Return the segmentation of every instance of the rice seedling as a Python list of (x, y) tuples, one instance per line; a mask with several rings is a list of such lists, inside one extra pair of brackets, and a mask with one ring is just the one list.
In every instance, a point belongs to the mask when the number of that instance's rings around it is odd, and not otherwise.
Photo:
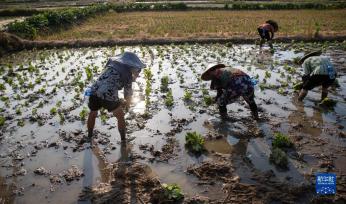
[(4, 125), (6, 121), (6, 118), (2, 116), (0, 116), (0, 127)]
[(185, 88), (184, 93), (183, 99), (186, 101), (190, 101), (192, 97), (192, 92), (190, 90), (186, 89)]
[(165, 105), (168, 107), (170, 107), (174, 105), (174, 101), (172, 93), (172, 91), (170, 88), (166, 95), (165, 101)]
[(52, 115), (56, 115), (57, 111), (57, 109), (58, 108), (54, 107), (50, 109), (50, 114)]
[(161, 79), (161, 84), (160, 88), (161, 92), (166, 92), (170, 89), (168, 89), (169, 77), (167, 76), (163, 76)]
[(184, 196), (180, 187), (176, 184), (166, 184), (164, 183), (163, 182), (162, 187), (164, 190), (164, 198), (170, 201), (170, 202), (174, 202), (182, 200), (184, 197)]
[(88, 108), (85, 107), (84, 106), (79, 114), (80, 118), (81, 121), (85, 121), (88, 113)]
[(290, 140), (288, 136), (283, 134), (284, 133), (278, 132), (273, 135), (275, 136), (273, 142), (272, 141), (272, 146), (276, 148), (288, 148), (293, 147), (293, 143)]
[(185, 136), (186, 144), (185, 142), (185, 146), (189, 149), (188, 150), (194, 153), (201, 153), (205, 150), (204, 145), (204, 139), (199, 133), (195, 132), (187, 132)]

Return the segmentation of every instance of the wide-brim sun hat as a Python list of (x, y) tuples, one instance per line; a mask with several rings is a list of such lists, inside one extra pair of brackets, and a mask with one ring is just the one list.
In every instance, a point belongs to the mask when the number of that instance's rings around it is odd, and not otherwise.
[(320, 56), (322, 53), (322, 51), (320, 50), (316, 51), (313, 51), (303, 56), (298, 62), (298, 64), (303, 64), (306, 59), (313, 56)]
[(211, 71), (212, 73), (212, 71), (226, 67), (224, 64), (217, 64), (215, 65), (214, 65), (210, 67), (201, 75), (201, 79), (205, 81), (213, 80), (212, 79), (212, 78), (210, 74)]
[(125, 52), (123, 53), (118, 55), (114, 57), (115, 61), (117, 61), (118, 62), (140, 70), (146, 67), (146, 65), (141, 61), (137, 55), (131, 52)]

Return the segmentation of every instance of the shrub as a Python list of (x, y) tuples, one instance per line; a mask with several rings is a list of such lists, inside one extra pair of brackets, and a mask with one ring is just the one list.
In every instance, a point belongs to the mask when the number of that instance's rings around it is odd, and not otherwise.
[(187, 101), (191, 100), (192, 96), (192, 92), (186, 89), (185, 89), (183, 98), (184, 98), (185, 101)]
[(0, 126), (3, 126), (4, 125), (6, 120), (5, 117), (1, 116), (0, 117)]
[(167, 76), (163, 76), (161, 79), (161, 87), (160, 85), (161, 92), (167, 92), (168, 90), (169, 77)]
[(165, 105), (169, 107), (174, 105), (174, 101), (172, 93), (172, 92), (171, 88), (166, 95), (165, 101)]

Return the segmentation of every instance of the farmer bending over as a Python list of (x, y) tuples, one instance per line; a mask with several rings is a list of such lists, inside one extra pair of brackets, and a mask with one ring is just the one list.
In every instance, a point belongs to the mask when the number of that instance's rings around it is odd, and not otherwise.
[(100, 108), (104, 108), (113, 113), (113, 115), (117, 118), (118, 124), (118, 129), (121, 137), (121, 141), (125, 143), (126, 135), (126, 128), (124, 116), (124, 107), (125, 103), (119, 99), (118, 95), (118, 91), (124, 88), (124, 97), (128, 105), (131, 101), (132, 91), (132, 82), (136, 80), (142, 68), (146, 67), (134, 53), (128, 52), (124, 52), (124, 53), (109, 59), (107, 63), (104, 71), (91, 88), (91, 94), (88, 105), (91, 111), (90, 111), (88, 119), (88, 137), (91, 138), (92, 136), (96, 117)]
[(320, 51), (316, 51), (308, 54), (301, 58), (298, 63), (302, 66), (304, 70), (304, 74), (302, 78), (303, 83), (299, 95), (298, 100), (302, 101), (305, 97), (307, 95), (308, 91), (318, 86), (322, 85), (321, 101), (327, 97), (328, 93), (328, 87), (333, 84), (337, 75), (336, 71), (331, 62), (329, 58), (324, 56), (319, 56), (323, 53)]
[(215, 99), (219, 107), (220, 116), (224, 119), (228, 118), (226, 105), (234, 102), (238, 98), (239, 98), (241, 95), (250, 107), (253, 116), (257, 121), (258, 117), (258, 113), (257, 106), (254, 99), (254, 86), (249, 76), (245, 73), (238, 69), (226, 67), (224, 64), (218, 64), (210, 68), (202, 74), (201, 79), (206, 81), (211, 80), (211, 84), (210, 88), (213, 90), (217, 90), (217, 95)]
[(260, 45), (261, 48), (264, 43), (265, 43), (265, 40), (267, 40), (269, 45), (272, 50), (273, 48), (273, 44), (272, 46), (271, 40), (273, 39), (274, 35), (274, 33), (278, 31), (278, 25), (275, 21), (271, 20), (269, 20), (264, 23), (265, 24), (260, 25), (257, 29), (259, 34), (261, 38)]

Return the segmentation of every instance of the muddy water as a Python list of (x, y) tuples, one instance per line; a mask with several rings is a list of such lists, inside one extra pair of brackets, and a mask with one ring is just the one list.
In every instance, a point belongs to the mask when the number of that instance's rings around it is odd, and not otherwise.
[[(332, 90), (329, 97), (339, 102), (331, 109), (319, 106), (320, 89), (317, 88), (310, 92), (303, 103), (296, 102), (296, 94), (292, 88), (294, 82), (298, 81), (302, 73), (302, 69), (292, 63), (293, 59), (303, 56), (305, 48), (315, 49), (321, 46), (317, 44), (296, 45), (277, 45), (275, 54), (271, 54), (266, 48), (260, 51), (258, 47), (251, 45), (241, 45), (227, 46), (217, 44), (213, 45), (152, 46), (148, 47), (123, 47), (37, 51), (17, 53), (1, 60), (0, 84), (5, 85), (5, 90), (0, 91), (2, 99), (0, 103), (1, 115), (7, 119), (1, 128), (0, 141), (0, 201), (7, 203), (32, 203), (37, 201), (55, 203), (89, 203), (77, 199), (83, 188), (109, 182), (114, 178), (111, 172), (112, 163), (119, 161), (126, 156), (128, 162), (135, 160), (149, 165), (152, 174), (157, 176), (162, 183), (176, 183), (181, 186), (186, 196), (203, 195), (216, 200), (226, 196), (221, 190), (223, 181), (216, 181), (214, 185), (203, 185), (197, 177), (186, 173), (187, 168), (201, 164), (205, 161), (213, 161), (218, 155), (222, 155), (232, 162), (234, 176), (239, 175), (241, 182), (253, 184), (257, 183), (253, 176), (272, 171), (277, 181), (287, 182), (291, 185), (309, 182), (308, 176), (318, 172), (332, 171), (342, 178), (346, 175), (345, 139), (341, 133), (345, 133), (346, 119), (346, 78), (344, 77), (346, 53), (335, 44), (326, 45), (326, 55), (331, 56), (333, 62), (340, 75), (338, 79), (340, 87)], [(81, 147), (77, 145), (78, 141), (86, 131), (86, 123), (80, 119), (80, 113), (86, 105), (83, 101), (83, 91), (102, 71), (108, 57), (122, 52), (123, 50), (136, 52), (145, 62), (153, 73), (152, 88), (149, 98), (151, 103), (147, 107), (144, 98), (145, 80), (143, 75), (134, 85), (134, 98), (132, 106), (126, 116), (128, 121), (130, 143), (125, 150), (120, 147), (120, 139), (116, 125), (116, 119), (107, 114), (102, 122), (100, 116), (96, 122), (97, 135), (93, 141), (94, 145), (85, 144)], [(253, 121), (247, 105), (241, 100), (227, 106), (231, 121), (223, 121), (219, 118), (216, 107), (204, 105), (202, 89), (210, 87), (208, 83), (199, 81), (200, 74), (210, 64), (221, 62), (239, 68), (252, 76), (257, 76), (260, 84), (256, 88), (256, 101), (260, 109), (261, 121)], [(274, 132), (281, 132), (288, 135), (295, 145), (295, 149), (289, 153), (289, 170), (278, 169), (269, 162)], [(185, 133), (196, 130), (206, 138), (205, 146), (208, 152), (196, 157), (185, 149)], [(174, 107), (167, 107), (163, 104), (165, 93), (160, 92), (160, 83), (162, 76), (168, 76), (174, 99)], [(85, 176), (69, 181), (64, 180), (61, 175), (74, 165), (82, 170)], [(185, 88), (191, 90), (193, 94), (192, 101), (187, 102), (183, 100)], [(38, 175), (33, 172), (39, 167), (43, 167), (49, 172), (44, 175)], [(52, 174), (63, 179), (60, 184), (49, 181)], [(92, 80), (87, 80), (86, 67), (92, 69), (93, 75)], [(152, 146), (155, 151), (160, 151), (160, 156), (155, 155), (143, 146)], [(333, 166), (327, 170), (321, 163), (332, 160)], [(171, 152), (162, 149), (166, 144), (174, 146)], [(59, 114), (50, 113), (53, 107)], [(140, 116), (148, 113), (151, 116), (147, 118)], [(215, 92), (209, 91), (210, 96), (215, 96)], [(278, 90), (281, 86), (283, 93)], [(154, 53), (154, 59), (150, 53)]]

